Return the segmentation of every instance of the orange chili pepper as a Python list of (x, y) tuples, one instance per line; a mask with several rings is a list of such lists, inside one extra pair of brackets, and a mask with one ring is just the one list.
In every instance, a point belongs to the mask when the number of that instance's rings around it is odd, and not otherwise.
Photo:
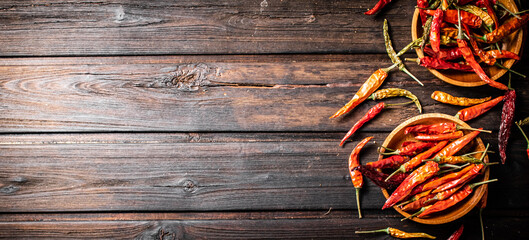
[(426, 151), (417, 155), (409, 161), (400, 166), (398, 169), (391, 174), (389, 176), (387, 179), (391, 178), (394, 174), (396, 174), (400, 172), (404, 173), (408, 172), (412, 170), (416, 167), (421, 164), (423, 160), (427, 159), (432, 155), (439, 151), (440, 150), (448, 144), (448, 141), (443, 141), (438, 143), (433, 147)]
[(474, 131), (452, 142), (437, 153), (434, 157), (445, 156), (451, 156), (455, 154), (465, 146), (477, 136), (480, 132), (481, 131)]
[(482, 98), (476, 99), (477, 98), (456, 97), (444, 92), (440, 91), (434, 91), (431, 96), (431, 98), (439, 102), (453, 105), (462, 106), (470, 106), (482, 103), (487, 101), (491, 99), (491, 97)]
[(437, 163), (433, 162), (428, 162), (414, 171), (399, 185), (399, 186), (392, 194), (387, 200), (382, 208), (385, 209), (391, 207), (409, 195), (413, 188), (435, 175), (440, 169)]
[(490, 110), (491, 108), (495, 106), (504, 99), (505, 96), (500, 96), (496, 98), (486, 102), (476, 105), (463, 109), (457, 112), (456, 117), (463, 121), (467, 121), (475, 118)]
[(515, 53), (505, 50), (490, 50), (486, 52), (488, 53), (487, 54), (496, 59), (502, 59), (506, 58), (511, 59), (520, 60), (520, 57)]
[(495, 43), (519, 29), (528, 22), (529, 22), (529, 13), (525, 13), (517, 16), (520, 18), (512, 17), (505, 22), (500, 26), (493, 31), (484, 35), (480, 37), (475, 36), (477, 40), (487, 43)]
[(470, 165), (457, 172), (447, 174), (442, 177), (438, 179), (428, 183), (423, 187), (423, 191), (430, 190), (434, 189), (444, 184), (453, 180), (458, 179), (463, 176), (472, 169), (474, 168), (474, 165)]
[(374, 118), (377, 115), (387, 106), (384, 102), (381, 102), (376, 105), (370, 109), (368, 111), (362, 118), (355, 123), (342, 139), (339, 145), (339, 146), (343, 146), (346, 140), (351, 136), (367, 122)]
[[(482, 25), (482, 20), (477, 16), (471, 13), (462, 11), (464, 12), (461, 12), (461, 18), (460, 18), (462, 22), (472, 28), (478, 28)], [(449, 10), (444, 11), (443, 20), (448, 23), (457, 24), (459, 19), (458, 15), (457, 10), (451, 9), (447, 9)], [(428, 15), (432, 16), (435, 14), (435, 10), (425, 10), (425, 11)]]
[(361, 150), (373, 137), (368, 137), (359, 142), (358, 144), (353, 150), (348, 159), (349, 171), (354, 188), (355, 186), (356, 194), (356, 198), (359, 217), (360, 218), (362, 218), (360, 207), (359, 194), (359, 192), (363, 185), (363, 178), (361, 172), (355, 168), (359, 166), (360, 164), (359, 160), (359, 156), (358, 156)]
[(366, 231), (355, 231), (356, 234), (371, 233), (383, 232), (393, 237), (398, 238), (424, 238), (435, 239), (436, 237), (429, 235), (425, 233), (408, 233), (394, 228), (388, 227), (388, 228), (376, 230)]
[(399, 166), (411, 159), (407, 156), (398, 155), (394, 155), (387, 158), (381, 159), (377, 161), (367, 163), (366, 165), (371, 167), (381, 169), (394, 168)]
[(443, 21), (443, 17), (444, 11), (440, 8), (439, 8), (434, 12), (429, 38), (430, 36), (430, 41), (431, 47), (435, 53), (440, 51), (440, 38), (441, 38), (440, 34), (441, 22)]
[(388, 72), (398, 64), (395, 64), (390, 67), (383, 69), (382, 68), (375, 71), (370, 77), (360, 88), (350, 101), (333, 115), (329, 118), (335, 118), (349, 112), (365, 100), (376, 90), (377, 90), (384, 81), (388, 75)]
[(462, 185), (468, 182), (478, 175), (479, 175), (481, 171), (485, 166), (484, 164), (474, 164), (472, 169), (465, 174), (460, 178), (453, 180), (442, 185), (437, 187), (433, 192), (433, 193), (437, 193), (443, 191)]
[(462, 131), (457, 131), (455, 132), (447, 133), (443, 134), (431, 135), (424, 134), (420, 134), (416, 136), (415, 137), (416, 140), (427, 141), (438, 141), (454, 139), (462, 137), (464, 135)]

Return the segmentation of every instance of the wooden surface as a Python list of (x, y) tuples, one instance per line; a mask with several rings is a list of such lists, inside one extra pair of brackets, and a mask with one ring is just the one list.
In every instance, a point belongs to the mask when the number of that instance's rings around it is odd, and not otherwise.
[[(392, 129), (407, 119), (420, 113), (411, 105), (388, 109), (363, 127), (344, 148), (337, 146), (341, 137), (375, 102), (367, 100), (344, 118), (329, 120), (329, 116), (342, 106), (376, 69), (392, 65), (383, 48), (382, 19), (388, 19), (395, 48), (400, 49), (411, 40), (411, 18), (415, 3), (395, 0), (376, 17), (362, 14), (374, 1), (293, 1), (267, 0), (201, 1), (0, 1), (0, 238), (187, 239), (315, 238), (326, 239), (391, 239), (384, 234), (358, 235), (353, 231), (393, 226), (407, 231), (427, 232), (444, 240), (464, 222), (465, 228), (463, 239), (481, 239), (477, 209), (455, 222), (433, 226), (400, 220), (401, 216), (394, 210), (379, 210), (385, 201), (381, 191), (368, 180), (360, 193), (364, 219), (357, 219), (353, 188), (347, 170), (347, 157), (356, 143), (364, 137), (371, 136), (381, 144)], [(491, 167), (491, 178), (500, 178), (498, 183), (490, 184), (487, 208), (483, 211), (486, 239), (522, 239), (529, 235), (529, 180), (526, 144), (518, 130), (513, 128), (506, 164)], [(436, 89), (460, 96), (478, 97), (498, 96), (503, 93), (487, 86), (464, 88), (446, 84), (421, 67), (407, 63), (408, 68), (427, 86), (421, 87), (403, 73), (394, 71), (382, 86), (406, 88), (418, 96), (427, 114), (437, 112), (453, 115), (461, 108), (437, 103), (428, 96)], [(485, 115), (468, 122), (471, 126), (493, 130), (492, 134), (479, 135), (497, 151), (501, 106), (497, 106)], [(529, 80), (514, 77), (511, 84), (517, 91), (516, 121), (529, 116)], [(361, 162), (377, 160), (376, 145), (371, 142), (362, 153)], [(528, 53), (513, 68), (527, 75)], [(491, 161), (499, 161), (499, 154), (490, 154)], [(386, 102), (397, 103), (404, 99), (391, 99)]]

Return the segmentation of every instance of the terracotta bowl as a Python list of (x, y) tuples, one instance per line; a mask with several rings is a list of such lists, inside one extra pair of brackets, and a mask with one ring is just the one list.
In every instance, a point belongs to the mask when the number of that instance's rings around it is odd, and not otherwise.
[[(399, 148), (404, 141), (414, 140), (412, 134), (404, 135), (404, 131), (406, 127), (421, 124), (432, 124), (442, 122), (454, 122), (459, 125), (465, 127), (470, 127), (468, 124), (452, 116), (436, 113), (432, 113), (430, 114), (423, 114), (409, 119), (401, 124), (392, 131), (383, 143), (382, 145), (389, 148), (395, 149)], [(477, 205), (487, 190), (487, 184), (475, 188), (472, 194), (461, 202), (444, 211), (437, 213), (425, 218), (411, 218), (413, 221), (425, 224), (441, 224), (453, 221), (465, 215)], [(482, 141), (478, 136), (463, 149), (467, 152), (482, 151), (486, 149)], [(473, 181), (484, 181), (489, 179), (489, 168), (486, 168), (486, 171), (481, 175), (475, 178)], [(412, 213), (405, 212), (396, 207), (393, 208), (405, 217), (409, 217)], [(384, 189), (381, 189), (386, 199), (391, 195)], [(485, 156), (484, 161), (488, 162), (488, 156)], [(464, 131), (466, 135), (469, 131)], [(382, 154), (378, 159), (382, 159)], [(477, 155), (475, 157), (479, 158), (481, 156)]]
[[(439, 70), (429, 69), (430, 72), (440, 79), (448, 83), (459, 86), (468, 87), (472, 87), (484, 85), (486, 84), (474, 72), (463, 72), (451, 70)], [(523, 30), (519, 30), (509, 35), (504, 41), (502, 49), (520, 54), (523, 43)], [(414, 40), (421, 36), (422, 36), (422, 27), (420, 23), (419, 10), (416, 9), (413, 16), (412, 23), (412, 39)], [(484, 67), (484, 70), (493, 81), (497, 80), (507, 72), (507, 70), (499, 68), (495, 66)], [(498, 0), (504, 5), (512, 11), (517, 12), (518, 10), (513, 0)], [(516, 60), (511, 59), (504, 62), (504, 66), (510, 69)], [(419, 58), (424, 57), (424, 53), (419, 49), (415, 49)]]

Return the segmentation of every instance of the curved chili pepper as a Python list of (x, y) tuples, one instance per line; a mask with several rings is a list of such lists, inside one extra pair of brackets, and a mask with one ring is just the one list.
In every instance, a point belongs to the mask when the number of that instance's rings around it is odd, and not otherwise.
[(376, 13), (386, 6), (387, 4), (391, 2), (391, 0), (379, 0), (373, 8), (364, 13), (366, 15), (372, 15)]
[(409, 156), (413, 156), (421, 152), (425, 149), (436, 145), (432, 142), (415, 142), (417, 143), (410, 144), (395, 151), (391, 152), (380, 152), (380, 154), (385, 155), (393, 155), (397, 154), (398, 155)]
[(448, 143), (448, 141), (443, 141), (438, 143), (433, 147), (426, 151), (417, 155), (409, 161), (400, 166), (396, 171), (389, 175), (388, 179), (392, 177), (395, 174), (399, 173), (404, 173), (408, 172), (412, 170), (416, 167), (421, 164), (423, 160), (428, 159), (429, 157), (445, 147)]
[(359, 166), (360, 166), (359, 158), (359, 154), (361, 150), (373, 137), (367, 137), (358, 143), (358, 144), (353, 150), (349, 157), (348, 162), (351, 179), (356, 191), (356, 198), (359, 217), (360, 218), (362, 218), (360, 207), (359, 194), (359, 192), (363, 185), (363, 178), (361, 172), (357, 170), (354, 169)]
[(431, 96), (431, 98), (439, 102), (453, 105), (462, 106), (470, 106), (482, 103), (490, 100), (492, 98), (490, 97), (483, 98), (475, 99), (477, 98), (456, 97), (444, 92), (438, 91), (434, 91)]
[(385, 69), (379, 69), (374, 72), (369, 78), (360, 88), (350, 101), (333, 115), (329, 118), (335, 118), (349, 112), (370, 96), (374, 91), (378, 89), (388, 75), (389, 71), (397, 65), (394, 65), (390, 67)]
[[(494, 28), (497, 29), (499, 26), (498, 22), (498, 18), (496, 14), (492, 5), (491, 1), (487, 0), (485, 0), (483, 1), (487, 12), (491, 19), (492, 23), (491, 25), (494, 24)], [(489, 25), (488, 23), (487, 25)]]
[(430, 32), (430, 36), (429, 34), (431, 48), (432, 48), (434, 52), (439, 52), (440, 48), (440, 41), (441, 36), (440, 27), (441, 23), (443, 20), (444, 11), (442, 9), (438, 8), (434, 13), (431, 27)]
[(529, 158), (529, 140), (527, 136), (517, 121), (516, 124), (519, 129), (522, 133), (522, 134), (524, 137), (527, 143), (527, 148), (526, 150), (528, 158)]
[(464, 227), (463, 223), (458, 229), (459, 230), (457, 230), (446, 240), (459, 240), (463, 233)]
[(445, 70), (455, 70), (469, 72), (473, 72), (473, 70), (471, 66), (454, 62), (450, 62), (437, 58), (425, 56), (422, 58), (405, 58), (406, 61), (412, 61), (424, 67), (432, 69)]
[(429, 47), (425, 47), (424, 50), (425, 53), (435, 58), (447, 61), (457, 59), (462, 57), (462, 55), (458, 48), (457, 47), (451, 48), (443, 48), (438, 51), (440, 52), (435, 52)]
[(381, 159), (377, 161), (367, 163), (366, 165), (371, 167), (380, 169), (395, 168), (403, 164), (409, 160), (410, 159), (408, 156), (394, 155), (387, 158)]
[(473, 36), (475, 37), (480, 41), (487, 43), (495, 43), (519, 29), (529, 21), (529, 13), (525, 13), (517, 16), (521, 18), (512, 17), (510, 18), (500, 26), (493, 31), (484, 35), (480, 37), (478, 36)]
[(467, 121), (475, 118), (490, 110), (491, 108), (495, 106), (505, 98), (505, 96), (500, 96), (498, 97), (493, 99), (489, 101), (476, 105), (463, 109), (457, 112), (456, 117), (463, 121)]
[(466, 130), (479, 131), (484, 132), (491, 133), (491, 131), (479, 129), (463, 127), (452, 122), (441, 122), (439, 123), (427, 125), (416, 125), (405, 128), (404, 133), (405, 134), (418, 134), (422, 133), (425, 134), (434, 135), (448, 133), (453, 132), (459, 130)]
[(424, 238), (435, 239), (436, 237), (429, 235), (425, 233), (408, 233), (394, 228), (388, 227), (388, 228), (376, 230), (366, 231), (355, 231), (356, 234), (373, 233), (383, 232), (393, 237), (398, 238)]
[(369, 179), (378, 186), (385, 189), (390, 190), (392, 190), (398, 187), (403, 180), (407, 177), (407, 174), (401, 174), (393, 176), (389, 181), (385, 181), (388, 175), (380, 171), (378, 171), (374, 168), (368, 165), (362, 166), (364, 165), (361, 165), (355, 168), (361, 172), (363, 176), (367, 177)]
[(399, 185), (399, 186), (391, 195), (387, 200), (382, 208), (385, 209), (394, 205), (398, 202), (407, 197), (409, 193), (413, 190), (413, 188), (432, 177), (440, 170), (438, 164), (434, 162), (428, 162), (414, 171)]
[(454, 132), (449, 133), (434, 135), (420, 134), (416, 136), (415, 137), (416, 140), (427, 141), (438, 141), (454, 139), (462, 137), (464, 135), (462, 131), (456, 131)]
[(455, 154), (465, 146), (477, 136), (480, 132), (481, 131), (474, 131), (454, 141), (449, 144), (435, 155), (434, 157), (443, 156), (451, 156)]
[(477, 186), (488, 183), (493, 182), (498, 180), (496, 179), (492, 179), (494, 180), (490, 180), (473, 184), (467, 185), (462, 189), (455, 193), (447, 199), (442, 201), (437, 202), (420, 213), (417, 217), (421, 218), (429, 215), (436, 212), (442, 211), (449, 208), (454, 205), (460, 202), (472, 193), (474, 188)]
[[(482, 20), (477, 16), (471, 13), (462, 11), (464, 12), (461, 12), (461, 22), (465, 24), (472, 28), (479, 28), (482, 24)], [(444, 10), (443, 21), (450, 23), (455, 24), (459, 23), (458, 22), (458, 15), (457, 10), (451, 9), (449, 9), (445, 11)], [(425, 11), (428, 15), (432, 16), (435, 14), (435, 10), (425, 10)]]
[(492, 17), (489, 13), (474, 5), (469, 4), (467, 5), (463, 5), (459, 7), (461, 9), (465, 11), (473, 14), (479, 17), (485, 25), (487, 25), (489, 28), (493, 26), (495, 23)]
[(507, 157), (506, 154), (507, 146), (511, 131), (512, 124), (514, 119), (515, 106), (516, 94), (515, 90), (510, 90), (505, 94), (505, 98), (504, 104), (502, 109), (501, 122), (499, 130), (498, 137), (499, 152), (502, 163), (504, 165)]
[(422, 108), (420, 103), (418, 97), (414, 95), (414, 94), (407, 90), (398, 88), (388, 88), (384, 89), (378, 90), (369, 96), (368, 99), (377, 100), (378, 100), (391, 97), (406, 97), (412, 100), (418, 108), (420, 113), (422, 113)]
[(377, 115), (385, 108), (385, 104), (382, 102), (369, 109), (368, 111), (361, 119), (356, 122), (353, 126), (346, 134), (342, 139), (339, 145), (339, 146), (343, 146), (343, 145), (347, 139), (351, 136), (361, 127), (367, 122), (374, 118)]
[(505, 59), (503, 58), (511, 59), (520, 60), (520, 57), (515, 53), (505, 50), (490, 50), (486, 52), (488, 55), (496, 59)]

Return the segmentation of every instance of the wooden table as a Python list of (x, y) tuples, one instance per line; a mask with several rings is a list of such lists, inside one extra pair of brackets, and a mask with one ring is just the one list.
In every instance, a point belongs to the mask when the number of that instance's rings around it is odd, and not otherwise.
[[(358, 219), (353, 189), (347, 169), (347, 157), (358, 141), (370, 135), (379, 143), (400, 123), (419, 113), (412, 105), (387, 110), (362, 128), (344, 148), (338, 146), (339, 139), (375, 102), (368, 101), (343, 118), (331, 121), (327, 118), (349, 100), (362, 83), (377, 69), (392, 65), (385, 52), (382, 31), (383, 18), (389, 19), (394, 47), (399, 50), (411, 40), (410, 30), (414, 1), (394, 1), (376, 17), (362, 14), (375, 3), (371, 0), (327, 0), (139, 1), (0, 1), (0, 182), (0, 238), (77, 238), (202, 239), (299, 238), (390, 239), (384, 234), (358, 235), (353, 231), (393, 226), (403, 230), (426, 232), (445, 239), (464, 222), (464, 239), (481, 239), (477, 209), (458, 221), (441, 225), (426, 225), (400, 220), (401, 216), (394, 210), (380, 210), (385, 200), (379, 188), (368, 181), (360, 194), (364, 219)], [(483, 213), (486, 239), (520, 239), (529, 237), (529, 161), (525, 153), (526, 144), (518, 130), (513, 126), (507, 164), (492, 167), (491, 176), (501, 181), (490, 185), (488, 206)], [(461, 108), (437, 103), (429, 97), (433, 90), (442, 90), (458, 96), (480, 97), (504, 94), (488, 86), (465, 88), (449, 85), (437, 79), (425, 69), (411, 63), (407, 67), (427, 85), (422, 88), (402, 72), (392, 72), (382, 87), (405, 87), (420, 97), (425, 113), (437, 112), (453, 115)], [(494, 133), (480, 135), (496, 152), (501, 106), (497, 106), (485, 115), (469, 122), (472, 126), (492, 129)], [(529, 80), (515, 77), (511, 84), (518, 92), (516, 120), (529, 116)], [(377, 159), (376, 146), (370, 143), (361, 156), (364, 163)], [(529, 75), (526, 50), (522, 60), (514, 66), (515, 70)], [(490, 154), (491, 161), (499, 161), (498, 154)]]

